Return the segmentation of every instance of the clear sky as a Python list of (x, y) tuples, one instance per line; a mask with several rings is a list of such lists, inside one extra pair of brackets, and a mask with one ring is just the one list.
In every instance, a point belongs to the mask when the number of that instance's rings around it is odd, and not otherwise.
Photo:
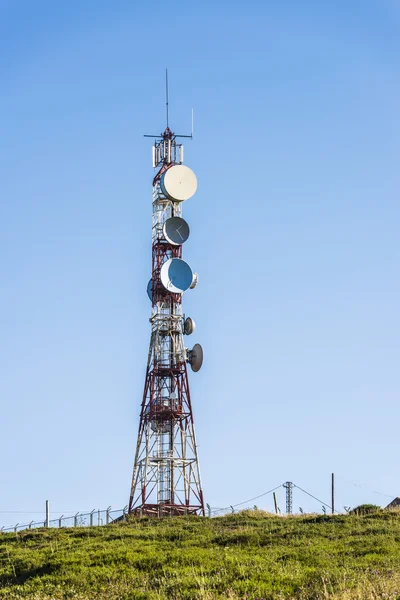
[[(198, 325), (190, 342), (202, 342), (206, 358), (201, 372), (190, 375), (205, 499), (214, 507), (235, 504), (289, 480), (329, 502), (331, 471), (337, 472), (337, 508), (371, 502), (384, 505), (399, 492), (399, 305), (400, 3), (395, 0), (320, 0), (179, 1), (171, 3), (124, 0), (100, 1), (0, 0), (1, 141), (0, 146), (0, 318), (1, 478), (0, 523), (6, 525), (36, 517), (49, 498), (53, 514), (124, 506), (128, 500), (149, 339), (150, 304), (146, 294), (151, 264), (151, 141), (141, 135), (164, 130), (164, 69), (168, 66), (170, 81), (170, 125), (178, 133), (190, 132), (191, 108), (195, 107), (195, 139), (185, 145), (185, 161), (198, 175), (199, 191), (183, 207), (192, 235), (184, 247), (184, 257), (199, 275), (198, 287), (184, 295), (184, 310)], [(295, 490), (294, 509), (315, 510), (321, 507)], [(269, 496), (256, 504), (272, 510)], [(277, 494), (283, 508), (284, 493)]]

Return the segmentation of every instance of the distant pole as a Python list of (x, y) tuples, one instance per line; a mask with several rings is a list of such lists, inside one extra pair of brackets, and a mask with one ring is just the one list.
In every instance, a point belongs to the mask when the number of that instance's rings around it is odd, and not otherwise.
[(45, 527), (47, 527), (48, 529), (49, 525), (49, 502), (50, 501), (46, 500), (46, 510)]
[(278, 509), (277, 500), (275, 492), (273, 493), (274, 503), (275, 509), (275, 513), (278, 514)]
[(334, 514), (335, 510), (335, 486), (334, 477), (334, 473), (332, 473), (331, 488), (331, 500), (332, 514)]

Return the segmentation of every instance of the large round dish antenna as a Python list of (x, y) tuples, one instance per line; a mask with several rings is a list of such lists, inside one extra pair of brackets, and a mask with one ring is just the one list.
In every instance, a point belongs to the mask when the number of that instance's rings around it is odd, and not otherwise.
[(188, 361), (191, 367), (191, 368), (194, 372), (198, 372), (200, 369), (202, 365), (203, 361), (203, 350), (201, 345), (199, 344), (195, 344), (192, 350), (188, 352)]
[(165, 289), (172, 293), (182, 293), (189, 289), (193, 279), (193, 273), (189, 265), (181, 259), (177, 258), (173, 258), (166, 261), (161, 268), (160, 275), (161, 282)]
[(174, 165), (164, 172), (160, 180), (161, 189), (165, 196), (171, 200), (176, 202), (180, 202), (188, 199), (193, 196), (197, 189), (197, 179), (193, 171), (185, 165)]
[(195, 331), (196, 325), (194, 320), (190, 317), (189, 317), (185, 319), (184, 326), (184, 332), (186, 335), (190, 335), (191, 334)]
[(189, 225), (183, 218), (179, 217), (169, 217), (165, 222), (163, 226), (163, 234), (166, 240), (171, 244), (176, 245), (180, 245), (184, 243), (188, 238), (190, 233)]

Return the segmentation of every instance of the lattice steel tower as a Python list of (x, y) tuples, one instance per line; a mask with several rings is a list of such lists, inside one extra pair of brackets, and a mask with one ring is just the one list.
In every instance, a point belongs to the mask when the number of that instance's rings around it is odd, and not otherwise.
[(198, 343), (189, 351), (185, 346), (184, 335), (190, 335), (196, 327), (192, 318), (185, 318), (182, 309), (182, 293), (196, 286), (198, 277), (182, 259), (182, 244), (189, 238), (189, 226), (182, 216), (182, 203), (194, 194), (197, 188), (197, 179), (193, 172), (183, 164), (183, 147), (176, 138), (193, 136), (177, 136), (169, 129), (167, 120), (167, 127), (162, 135), (154, 136), (153, 157), (153, 168), (159, 169), (153, 180), (152, 208), (152, 276), (146, 289), (152, 304), (150, 345), (141, 411), (129, 506), (129, 513), (158, 516), (188, 514), (204, 515), (204, 503), (201, 482), (187, 367), (188, 362), (193, 371), (199, 371), (204, 356), (201, 347)]
[(286, 513), (288, 514), (292, 514), (293, 494), (293, 490), (294, 484), (291, 482), (287, 481), (283, 486), (286, 490)]

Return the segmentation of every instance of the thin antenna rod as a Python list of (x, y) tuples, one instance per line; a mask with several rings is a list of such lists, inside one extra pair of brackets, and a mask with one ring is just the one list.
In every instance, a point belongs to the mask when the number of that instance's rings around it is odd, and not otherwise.
[(166, 68), (166, 117), (167, 129), (169, 125), (169, 110), (168, 91), (168, 71)]

